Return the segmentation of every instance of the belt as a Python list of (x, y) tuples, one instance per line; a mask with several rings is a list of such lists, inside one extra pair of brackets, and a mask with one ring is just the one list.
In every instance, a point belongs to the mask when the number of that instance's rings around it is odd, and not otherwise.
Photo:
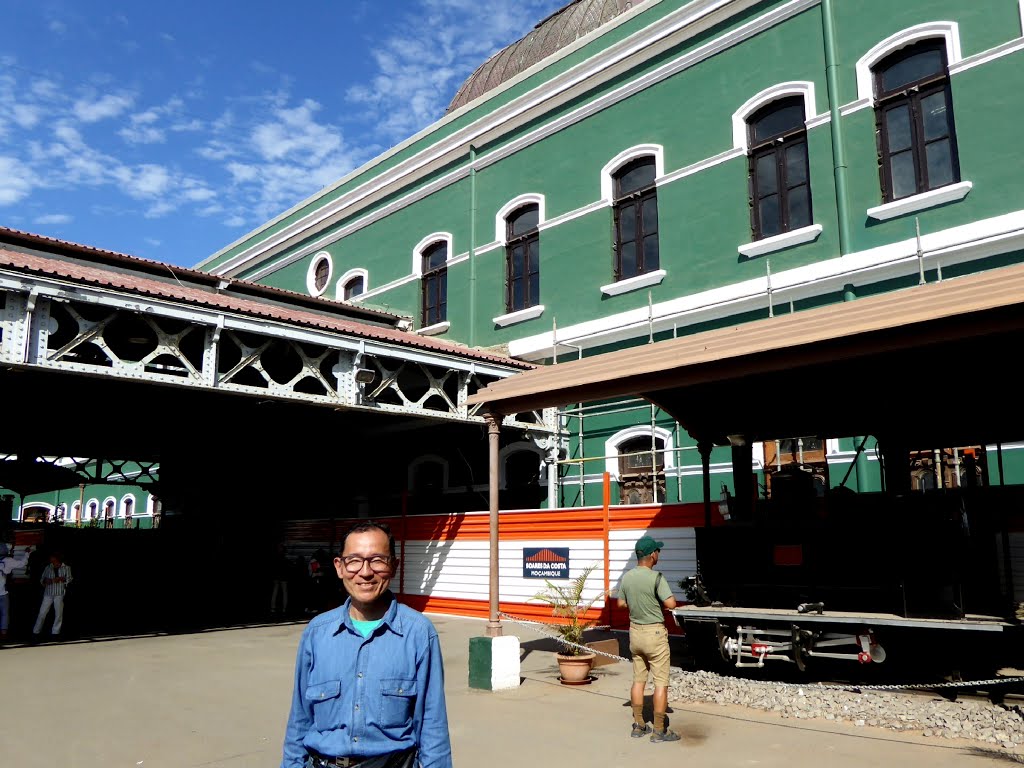
[(314, 754), (310, 754), (311, 764), (312, 768), (349, 768), (362, 762), (367, 758), (359, 757), (330, 757)]

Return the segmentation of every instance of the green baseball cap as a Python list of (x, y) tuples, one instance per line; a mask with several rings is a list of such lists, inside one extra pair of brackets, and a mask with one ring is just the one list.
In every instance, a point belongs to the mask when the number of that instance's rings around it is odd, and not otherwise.
[(647, 557), (664, 547), (664, 542), (655, 540), (652, 536), (645, 535), (636, 542), (635, 551), (638, 557)]

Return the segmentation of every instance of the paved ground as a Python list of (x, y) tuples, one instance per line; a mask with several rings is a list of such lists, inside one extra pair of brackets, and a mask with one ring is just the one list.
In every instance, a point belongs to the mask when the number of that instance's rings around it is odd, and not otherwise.
[[(280, 743), (290, 697), (294, 654), (303, 624), (289, 624), (176, 635), (0, 649), (0, 764), (6, 768), (163, 768), (234, 767), (273, 768), (279, 764)], [(850, 726), (779, 719), (766, 713), (730, 707), (680, 705), (670, 716), (673, 727), (686, 736), (682, 743), (656, 744), (628, 738), (631, 716), (627, 701), (631, 672), (625, 663), (599, 667), (591, 686), (573, 687), (559, 685), (554, 657), (528, 628), (519, 633), (524, 645), (523, 684), (516, 690), (492, 694), (467, 688), (468, 638), (483, 633), (482, 621), (432, 616), (441, 635), (455, 765), (528, 768), (586, 766), (644, 768), (736, 766), (858, 768), (924, 766), (934, 768), (1006, 765), (1011, 756), (966, 743)]]

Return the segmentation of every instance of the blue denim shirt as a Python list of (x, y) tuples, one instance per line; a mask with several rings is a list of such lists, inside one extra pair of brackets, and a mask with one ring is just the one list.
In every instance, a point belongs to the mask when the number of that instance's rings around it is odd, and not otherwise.
[(333, 757), (372, 757), (419, 745), (419, 760), (424, 768), (451, 768), (452, 762), (445, 701), (443, 668), (438, 634), (430, 621), (418, 612), (392, 599), (381, 625), (365, 640), (353, 627), (349, 613), (349, 602), (312, 620), (303, 633), (297, 655), (293, 699), (284, 742), (282, 768), (303, 768), (309, 750)]

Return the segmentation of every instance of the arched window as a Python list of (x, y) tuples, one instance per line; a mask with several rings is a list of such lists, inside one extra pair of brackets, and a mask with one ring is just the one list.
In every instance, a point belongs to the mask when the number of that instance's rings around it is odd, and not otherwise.
[(103, 519), (107, 527), (113, 527), (114, 520), (116, 513), (116, 501), (112, 498), (107, 498), (104, 503)]
[(421, 309), (421, 325), (426, 327), (446, 321), (447, 289), (447, 261), (449, 257), (448, 241), (441, 240), (433, 243), (424, 248), (421, 253), (421, 292), (422, 296)]
[(944, 38), (926, 40), (890, 54), (872, 68), (881, 182), (885, 203), (959, 182), (960, 175), (948, 71), (947, 48)]
[(409, 490), (418, 493), (441, 493), (448, 485), (448, 463), (443, 458), (433, 455), (427, 455), (416, 458), (409, 466), (408, 479)]
[(93, 520), (97, 519), (98, 515), (98, 501), (95, 499), (93, 499), (88, 502), (87, 509), (87, 519)]
[(126, 518), (131, 518), (134, 513), (135, 504), (135, 500), (133, 496), (129, 495), (123, 498), (121, 503), (122, 507), (122, 516)]
[(749, 174), (751, 225), (755, 241), (812, 225), (812, 219), (805, 113), (805, 99), (801, 94), (771, 102), (750, 116), (747, 122), (749, 153)]
[(665, 441), (659, 437), (654, 437), (652, 450), (652, 439), (648, 436), (638, 436), (622, 442), (618, 448), (620, 504), (643, 504), (665, 499), (664, 457)]
[(512, 312), (539, 305), (539, 222), (540, 212), (538, 204), (529, 204), (516, 209), (506, 217), (506, 312)]
[(365, 277), (362, 275), (355, 275), (342, 285), (342, 299), (349, 300), (364, 293), (365, 289)]
[(655, 182), (657, 175), (656, 157), (648, 155), (634, 159), (617, 170), (613, 176), (615, 243), (615, 281), (622, 280), (658, 270), (660, 261), (659, 252), (657, 194)]
[(82, 519), (82, 514), (81, 503), (77, 501), (72, 503), (71, 512), (71, 519), (77, 522)]

